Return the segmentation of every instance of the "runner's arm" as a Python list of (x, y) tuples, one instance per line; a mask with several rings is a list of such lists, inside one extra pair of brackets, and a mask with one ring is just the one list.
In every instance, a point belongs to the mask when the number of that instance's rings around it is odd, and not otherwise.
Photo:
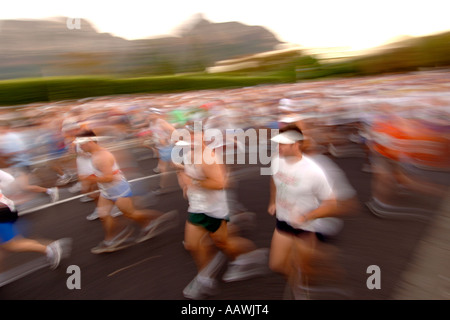
[(319, 219), (317, 218), (331, 217), (335, 216), (338, 214), (337, 205), (337, 201), (333, 198), (334, 199), (330, 199), (322, 201), (321, 205), (316, 209), (311, 211), (305, 215), (301, 216), (300, 217), (302, 223), (310, 220)]
[(212, 164), (203, 164), (203, 171), (206, 179), (201, 180), (197, 180), (198, 185), (204, 188), (209, 189), (220, 190), (226, 188), (226, 173), (222, 164), (214, 163)]
[(268, 211), (270, 215), (274, 215), (276, 211), (276, 187), (272, 177), (270, 179), (270, 199), (268, 209)]
[(108, 153), (104, 152), (101, 152), (103, 153), (99, 155), (93, 159), (93, 164), (95, 168), (101, 172), (102, 176), (94, 176), (92, 175), (87, 177), (87, 180), (94, 182), (101, 183), (106, 183), (111, 182), (115, 180), (115, 175), (113, 171), (113, 167), (114, 159), (112, 155)]

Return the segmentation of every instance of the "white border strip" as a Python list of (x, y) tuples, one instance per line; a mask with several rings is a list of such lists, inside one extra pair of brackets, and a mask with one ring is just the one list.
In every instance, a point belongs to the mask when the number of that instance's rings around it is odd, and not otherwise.
[[(54, 206), (60, 204), (75, 200), (84, 196), (97, 193), (100, 191), (96, 190), (91, 192), (82, 194), (54, 202), (43, 205), (33, 208), (25, 210), (19, 212), (19, 216), (20, 216), (31, 213)], [(146, 176), (134, 179), (127, 181), (130, 183), (136, 182), (148, 179), (157, 177), (163, 174), (161, 174), (160, 172), (160, 174), (156, 174), (148, 176)]]
[[(98, 190), (82, 194), (61, 200), (60, 200), (56, 202), (50, 203), (33, 208), (24, 210), (19, 212), (19, 216), (25, 215), (31, 213), (51, 207), (60, 204), (75, 200), (87, 195), (94, 194), (99, 192)], [(249, 173), (251, 174), (255, 170), (247, 168), (243, 168), (232, 173), (231, 175), (237, 177), (242, 177), (242, 175), (245, 175)], [(144, 180), (158, 177), (162, 175), (162, 173), (158, 173), (160, 174), (155, 174), (138, 178), (132, 179), (127, 182), (132, 183)], [(177, 171), (173, 171), (174, 174)], [(171, 173), (173, 172), (169, 172), (167, 173)]]

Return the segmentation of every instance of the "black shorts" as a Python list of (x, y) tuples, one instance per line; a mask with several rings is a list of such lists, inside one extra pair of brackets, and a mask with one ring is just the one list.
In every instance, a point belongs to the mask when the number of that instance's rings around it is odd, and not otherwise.
[(285, 221), (281, 221), (277, 219), (276, 222), (276, 229), (281, 232), (289, 234), (297, 237), (301, 237), (304, 235), (311, 234), (311, 233), (315, 234), (318, 240), (322, 241), (326, 241), (326, 237), (323, 234), (295, 228), (290, 225), (286, 222)]
[(11, 211), (11, 209), (9, 207), (2, 204), (0, 204), (0, 223), (13, 223), (18, 219), (18, 215), (17, 211)]

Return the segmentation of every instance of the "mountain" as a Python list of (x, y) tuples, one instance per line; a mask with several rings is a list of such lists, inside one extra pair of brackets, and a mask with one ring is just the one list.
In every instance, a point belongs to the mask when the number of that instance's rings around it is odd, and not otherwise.
[(237, 22), (213, 23), (197, 15), (189, 24), (184, 26), (178, 35), (135, 40), (127, 40), (108, 33), (100, 33), (86, 20), (79, 20), (79, 28), (67, 24), (68, 18), (62, 17), (45, 20), (0, 20), (0, 79), (7, 79), (23, 77), (37, 77), (59, 75), (99, 75), (106, 74), (122, 76), (138, 76), (202, 71), (213, 65), (215, 61), (243, 56), (272, 50), (281, 43), (272, 33), (263, 27), (247, 25)]

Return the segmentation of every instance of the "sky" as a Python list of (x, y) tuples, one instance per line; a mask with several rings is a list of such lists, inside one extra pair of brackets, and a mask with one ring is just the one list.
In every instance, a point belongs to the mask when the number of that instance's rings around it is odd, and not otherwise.
[(264, 26), (276, 35), (278, 40), (306, 47), (343, 47), (352, 50), (362, 50), (381, 45), (394, 38), (401, 36), (420, 36), (450, 30), (450, 0), (312, 0), (166, 0), (161, 1), (149, 0), (38, 0), (0, 0), (0, 20), (9, 19), (40, 19), (60, 16), (87, 19), (100, 32), (107, 32), (128, 39), (135, 39), (171, 35), (175, 35), (180, 26), (196, 14), (200, 13), (211, 22), (221, 22), (236, 21), (249, 25)]

